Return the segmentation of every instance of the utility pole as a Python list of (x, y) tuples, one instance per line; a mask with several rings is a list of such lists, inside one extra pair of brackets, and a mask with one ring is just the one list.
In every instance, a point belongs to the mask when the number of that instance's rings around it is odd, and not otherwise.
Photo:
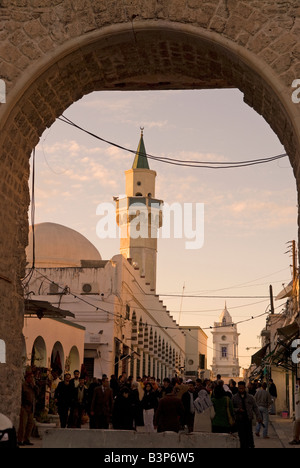
[(274, 304), (273, 289), (272, 285), (269, 286), (270, 296), (270, 300), (271, 314), (273, 315), (275, 313)]
[(292, 253), (292, 276), (293, 280), (292, 293), (292, 297), (294, 313), (298, 312), (299, 310), (299, 301), (298, 294), (299, 290), (298, 285), (299, 277), (298, 279), (297, 264), (297, 254), (296, 241), (294, 240), (287, 243), (292, 245), (290, 245), (291, 250), (289, 250), (285, 253)]
[(298, 282), (297, 267), (297, 259), (296, 244), (296, 240), (292, 241), (293, 261), (293, 296), (294, 306), (297, 311), (299, 310), (298, 293), (297, 280)]

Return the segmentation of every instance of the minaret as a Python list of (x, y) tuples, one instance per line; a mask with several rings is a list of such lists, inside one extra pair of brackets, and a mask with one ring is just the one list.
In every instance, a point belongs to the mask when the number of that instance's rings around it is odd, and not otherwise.
[(220, 373), (222, 377), (229, 378), (234, 378), (239, 377), (240, 371), (238, 352), (238, 340), (239, 334), (237, 330), (237, 325), (233, 323), (232, 319), (225, 302), (225, 307), (220, 316), (219, 322), (215, 322), (213, 332), (212, 330), (213, 340), (213, 361), (212, 370), (215, 377)]
[(143, 129), (141, 127), (141, 135), (138, 147), (133, 164), (132, 168), (125, 172), (126, 182), (126, 198), (116, 198), (117, 223), (120, 227), (121, 231), (120, 252), (126, 258), (130, 258), (136, 263), (140, 270), (141, 277), (145, 277), (145, 281), (150, 285), (150, 289), (155, 293), (156, 287), (157, 245), (158, 230), (162, 225), (162, 214), (161, 210), (163, 201), (155, 199), (155, 180), (157, 175), (155, 171), (150, 170), (144, 142)]

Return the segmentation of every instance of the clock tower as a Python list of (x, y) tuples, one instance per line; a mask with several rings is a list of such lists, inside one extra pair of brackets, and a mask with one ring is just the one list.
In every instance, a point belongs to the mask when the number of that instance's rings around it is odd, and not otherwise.
[(237, 330), (237, 325), (233, 323), (232, 318), (225, 303), (225, 308), (221, 314), (218, 322), (214, 322), (214, 327), (212, 332), (213, 338), (213, 358), (212, 371), (215, 377), (219, 374), (224, 378), (238, 378), (240, 374), (240, 370), (238, 354), (238, 340), (239, 334)]

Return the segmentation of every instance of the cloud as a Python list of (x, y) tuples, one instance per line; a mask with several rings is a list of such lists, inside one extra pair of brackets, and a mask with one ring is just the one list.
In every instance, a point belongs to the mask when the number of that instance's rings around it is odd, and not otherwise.
[(158, 121), (153, 121), (143, 120), (142, 125), (140, 120), (126, 119), (124, 119), (123, 122), (137, 128), (142, 127), (149, 129), (156, 128), (160, 128), (158, 129), (164, 128), (168, 126), (168, 120)]
[[(96, 146), (88, 146), (78, 143), (73, 140), (65, 140), (54, 144), (43, 145), (43, 151), (47, 164), (47, 170), (43, 169), (42, 173), (44, 176), (45, 183), (50, 184), (51, 179), (57, 184), (66, 186), (66, 180), (79, 182), (82, 189), (82, 185), (91, 182), (98, 182), (103, 186), (117, 188), (116, 175), (116, 168), (118, 164), (124, 161), (124, 151), (114, 147), (103, 148)], [(118, 173), (118, 177), (124, 173), (121, 169)], [(70, 184), (74, 187), (74, 184)]]
[[(228, 229), (235, 235), (252, 235), (267, 229), (275, 229), (285, 226), (294, 226), (297, 219), (297, 207), (289, 201), (296, 197), (293, 188), (282, 190), (278, 189), (274, 191), (257, 187), (254, 191), (250, 181), (244, 180), (248, 183), (243, 189), (241, 184), (231, 182), (227, 172), (219, 171), (213, 173), (214, 177), (205, 177), (208, 173), (204, 171), (173, 166), (151, 161), (151, 169), (157, 170), (156, 197), (170, 204), (175, 202), (184, 203), (205, 203), (205, 222), (207, 227), (217, 230)], [(65, 140), (51, 144), (43, 145), (47, 166), (43, 167), (42, 180), (38, 182), (40, 187), (45, 186), (51, 187), (49, 191), (44, 188), (37, 191), (37, 201), (44, 204), (47, 198), (56, 198), (60, 196), (66, 199), (79, 196), (99, 198), (108, 193), (112, 195), (122, 192), (124, 185), (124, 170), (128, 168), (133, 155), (121, 149), (111, 146), (96, 146), (79, 143), (71, 139)], [(210, 152), (184, 151), (180, 151), (171, 155), (163, 154), (163, 156), (192, 161), (212, 161), (225, 162), (226, 158), (223, 154)], [(60, 192), (59, 187), (64, 187)]]

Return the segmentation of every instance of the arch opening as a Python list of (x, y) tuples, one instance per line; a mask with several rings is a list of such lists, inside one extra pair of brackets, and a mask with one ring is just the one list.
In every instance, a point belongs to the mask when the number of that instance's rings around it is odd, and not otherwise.
[(47, 367), (47, 355), (46, 344), (44, 340), (41, 336), (40, 336), (35, 339), (32, 349), (31, 356), (31, 366), (38, 367)]
[(60, 342), (56, 342), (53, 347), (51, 355), (51, 369), (56, 372), (60, 377), (65, 370), (65, 359), (63, 347), (61, 343)]

